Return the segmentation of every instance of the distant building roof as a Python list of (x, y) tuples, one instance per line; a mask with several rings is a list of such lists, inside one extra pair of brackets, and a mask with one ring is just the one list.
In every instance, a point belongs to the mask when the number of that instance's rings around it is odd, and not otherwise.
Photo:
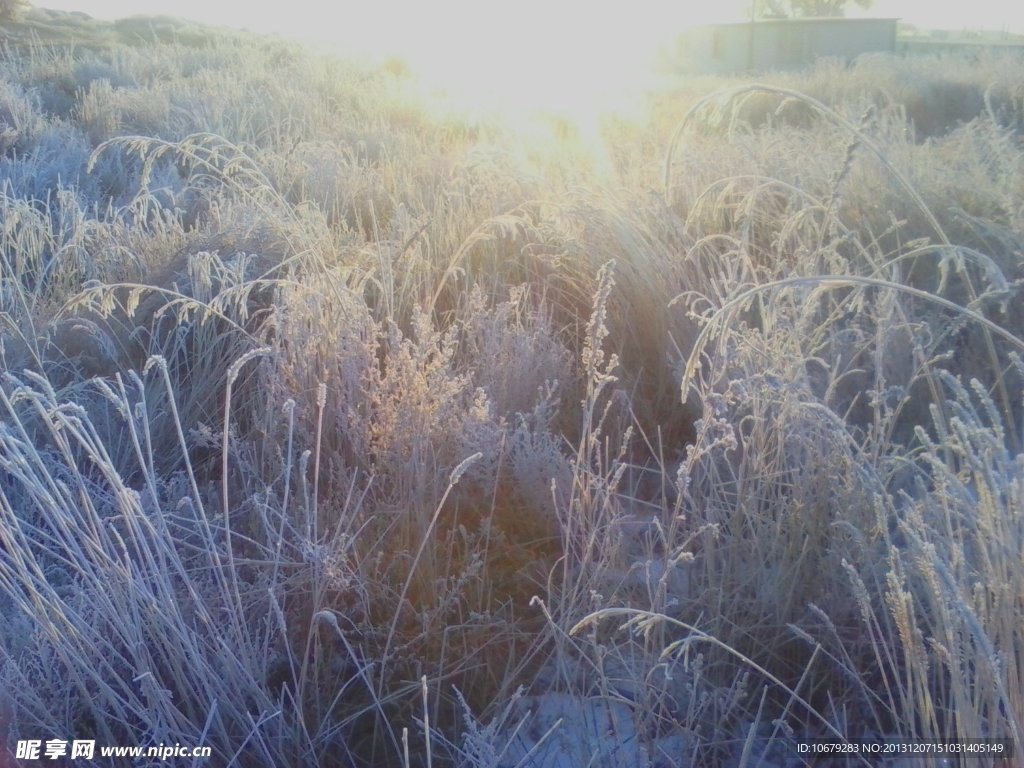
[(823, 57), (851, 60), (864, 53), (895, 51), (899, 19), (895, 17), (798, 17), (794, 18), (764, 18), (751, 21), (707, 25), (684, 31), (680, 39), (679, 56), (679, 70), (721, 74), (738, 72), (802, 68)]
[(758, 25), (801, 24), (826, 22), (830, 23), (843, 22), (900, 22), (900, 17), (847, 17), (815, 16), (813, 17), (762, 17), (752, 20), (728, 22), (700, 25), (704, 28), (732, 27), (743, 26), (753, 24)]

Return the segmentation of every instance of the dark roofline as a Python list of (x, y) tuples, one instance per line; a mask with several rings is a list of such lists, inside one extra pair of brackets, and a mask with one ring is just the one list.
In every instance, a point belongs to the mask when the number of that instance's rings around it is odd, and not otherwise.
[(751, 21), (729, 22), (714, 24), (702, 25), (693, 29), (713, 29), (729, 27), (741, 27), (753, 25), (787, 25), (803, 23), (820, 23), (824, 22), (833, 23), (868, 22), (900, 22), (902, 17), (839, 17), (819, 16), (814, 17), (768, 18), (762, 18)]

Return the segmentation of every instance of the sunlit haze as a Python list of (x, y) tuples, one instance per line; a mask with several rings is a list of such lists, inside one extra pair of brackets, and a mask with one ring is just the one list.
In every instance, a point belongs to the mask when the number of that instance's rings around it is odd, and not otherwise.
[[(36, 5), (62, 10), (79, 10), (104, 20), (138, 14), (171, 15), (216, 25), (231, 26), (331, 44), (344, 53), (403, 58), (417, 75), (434, 85), (443, 84), (453, 97), (480, 107), (548, 110), (584, 121), (597, 106), (622, 108), (629, 93), (646, 84), (654, 52), (688, 26), (744, 19), (749, 12), (750, 0), (725, 0), (715, 3), (680, 0), (638, 0), (601, 6), (566, 0), (518, 0), (514, 4), (492, 0), (437, 0), (427, 3), (406, 0), (337, 4), (292, 0), (286, 3), (244, 4), (196, 0), (39, 0)], [(1004, 0), (974, 0), (970, 3), (937, 4), (926, 0), (878, 0), (868, 12), (855, 9), (855, 14), (898, 17), (924, 28), (985, 28), (1024, 32), (1024, 9)]]
[(627, 85), (632, 86), (648, 71), (656, 47), (687, 26), (730, 18), (728, 13), (659, 0), (641, 0), (602, 7), (552, 0), (519, 0), (514, 4), (489, 0), (439, 0), (425, 4), (396, 0), (338, 5), (299, 0), (286, 3), (245, 5), (189, 0), (171, 3), (154, 0), (42, 0), (39, 5), (64, 10), (80, 10), (102, 19), (138, 14), (167, 14), (218, 25), (232, 26), (334, 44), (344, 53), (403, 58), (417, 75), (488, 105), (532, 103), (542, 107), (558, 104), (560, 109), (575, 110), (575, 106), (617, 96)]

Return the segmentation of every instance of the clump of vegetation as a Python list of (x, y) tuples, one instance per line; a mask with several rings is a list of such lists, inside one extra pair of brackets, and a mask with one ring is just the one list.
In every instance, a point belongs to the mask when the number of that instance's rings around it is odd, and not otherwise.
[[(115, 25), (32, 11), (52, 35), (10, 42), (0, 64), (0, 749), (20, 739), (94, 738), (106, 745), (206, 744), (223, 765), (670, 766), (784, 764), (803, 740), (999, 738), (1024, 751), (1024, 566), (1024, 456), (1022, 96), (1007, 60), (921, 63), (887, 57), (754, 84), (709, 80), (652, 95), (649, 123), (606, 122), (607, 164), (590, 163), (571, 130), (536, 148), (500, 122), (469, 124), (427, 102), (404, 67), (360, 68), (274, 41), (138, 21)], [(68, 28), (93, 44), (62, 47)]]
[(0, 3), (0, 21), (15, 21), (19, 19), (24, 11), (28, 8), (28, 4), (27, 0), (3, 0)]

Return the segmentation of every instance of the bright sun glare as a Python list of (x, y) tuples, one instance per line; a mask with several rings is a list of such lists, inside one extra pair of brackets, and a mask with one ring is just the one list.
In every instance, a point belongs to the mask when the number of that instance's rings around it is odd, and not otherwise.
[[(687, 27), (719, 21), (744, 20), (752, 0), (726, 0), (714, 4), (695, 0), (643, 0), (601, 5), (572, 0), (517, 0), (511, 3), (494, 0), (367, 0), (361, 3), (330, 4), (317, 0), (290, 0), (286, 3), (248, 4), (208, 0), (32, 0), (35, 5), (88, 12), (105, 19), (138, 14), (168, 14), (217, 25), (242, 27), (331, 45), (343, 55), (358, 54), (383, 60), (389, 57), (401, 58), (427, 87), (444, 92), (455, 107), (470, 111), (499, 111), (504, 120), (527, 122), (539, 113), (569, 121), (585, 135), (595, 136), (600, 115), (609, 112), (639, 118), (640, 94), (652, 83), (652, 61), (660, 47), (669, 45)], [(919, 25), (979, 27), (1006, 28), (1020, 22), (1021, 11), (1007, 10), (1006, 0), (975, 0), (966, 18), (961, 3), (943, 10), (924, 0), (875, 0), (870, 10), (853, 13), (901, 17)]]
[(526, 0), (497, 12), (468, 3), (464, 9), (445, 5), (446, 18), (424, 19), (418, 29), (436, 31), (415, 33), (408, 27), (396, 51), (429, 86), (444, 90), (458, 108), (499, 112), (504, 120), (525, 123), (540, 113), (572, 122), (585, 136), (596, 133), (598, 120), (603, 112), (633, 114), (638, 107), (638, 94), (652, 77), (654, 55), (659, 45), (656, 3), (647, 2), (644, 9), (580, 12), (576, 9), (536, 0)]
[(343, 53), (357, 53), (377, 58), (396, 57), (406, 61), (413, 73), (434, 88), (443, 89), (460, 108), (500, 110), (505, 116), (538, 111), (587, 124), (601, 111), (626, 109), (629, 97), (648, 83), (655, 51), (685, 27), (729, 17), (728, 7), (738, 14), (743, 0), (728, 0), (717, 8), (678, 0), (634, 0), (627, 4), (590, 5), (574, 0), (518, 0), (513, 4), (491, 0), (435, 0), (431, 3), (397, 0), (331, 5), (313, 0), (293, 0), (285, 4), (239, 4), (192, 0), (51, 0), (32, 0), (38, 6), (81, 10), (104, 19), (137, 14), (168, 14), (220, 25), (238, 26), (331, 44)]

